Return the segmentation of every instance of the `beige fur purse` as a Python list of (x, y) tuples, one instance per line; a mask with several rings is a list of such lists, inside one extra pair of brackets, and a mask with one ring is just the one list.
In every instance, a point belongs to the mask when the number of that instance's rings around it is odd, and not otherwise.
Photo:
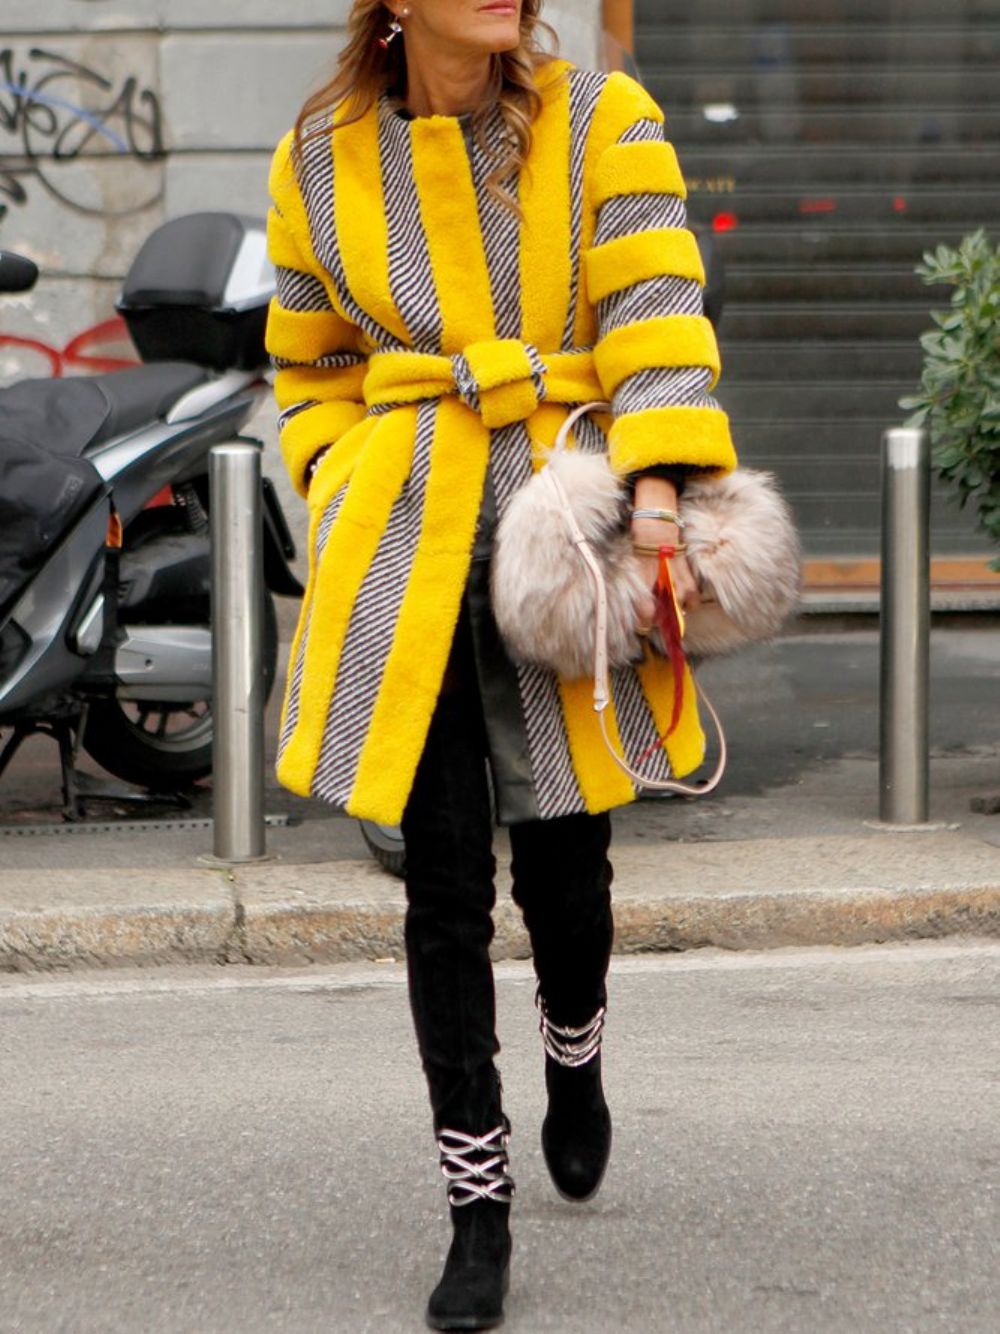
[[(608, 695), (607, 671), (643, 659), (643, 646), (635, 627), (648, 591), (632, 546), (626, 486), (610, 467), (607, 455), (566, 448), (568, 433), (581, 414), (594, 409), (609, 411), (611, 405), (597, 401), (580, 405), (567, 415), (541, 469), (514, 495), (497, 526), (491, 570), (491, 596), (495, 622), (514, 659), (545, 667), (571, 679), (594, 675), (595, 706), (602, 718)], [(679, 503), (689, 564), (702, 592), (702, 607), (685, 615), (684, 651), (697, 658), (721, 654), (774, 636), (797, 603), (801, 588), (801, 550), (791, 513), (770, 473), (738, 469), (687, 482)], [(711, 783), (692, 788), (682, 784), (651, 784), (614, 756), (638, 783), (694, 793), (709, 792), (721, 776), (721, 765)], [(648, 639), (661, 652), (664, 646), (655, 630)]]

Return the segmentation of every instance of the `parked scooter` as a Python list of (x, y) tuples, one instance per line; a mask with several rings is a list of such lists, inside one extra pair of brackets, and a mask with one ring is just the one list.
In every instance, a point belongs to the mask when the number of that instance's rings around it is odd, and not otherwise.
[[(269, 390), (264, 336), (267, 308), (275, 287), (263, 222), (226, 213), (204, 213), (168, 221), (149, 237), (127, 275), (118, 305), (144, 365), (104, 376), (23, 381), (0, 392), (0, 728), (13, 730), (0, 751), (0, 776), (29, 735), (47, 733), (60, 743), (65, 818), (81, 818), (76, 762), (81, 746), (112, 775), (159, 792), (181, 789), (211, 772), (213, 752), (208, 460), (211, 447), (236, 437)], [(267, 693), (274, 683), (278, 645), (273, 593), (299, 597), (303, 590), (287, 564), (296, 552), (273, 487), (264, 479), (265, 665)], [(30, 261), (0, 253), (0, 291), (28, 290), (38, 275)]]

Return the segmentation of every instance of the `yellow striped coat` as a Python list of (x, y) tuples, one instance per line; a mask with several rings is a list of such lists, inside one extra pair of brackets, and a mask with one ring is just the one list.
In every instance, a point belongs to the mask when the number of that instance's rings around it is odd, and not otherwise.
[[(623, 476), (661, 463), (727, 470), (736, 464), (727, 418), (711, 395), (720, 370), (715, 334), (702, 312), (704, 272), (685, 214), (685, 185), (658, 106), (638, 82), (623, 73), (597, 74), (553, 58), (534, 75), (544, 103), (519, 189), (522, 222), (484, 189), (504, 123), (494, 108), (483, 145), (471, 131), (470, 115), (412, 117), (384, 92), (362, 119), (310, 138), (300, 166), (293, 168), (290, 135), (276, 150), (271, 173), (270, 251), (279, 279), (268, 325), (285, 462), (309, 509), (309, 577), (287, 678), (277, 771), (281, 783), (299, 794), (319, 796), (357, 817), (398, 824), (410, 791), (464, 598), (471, 609), (499, 817), (503, 822), (614, 808), (637, 795), (602, 744), (589, 680), (569, 680), (509, 661), (488, 615), (488, 565), (493, 526), (574, 403), (605, 397), (613, 409), (581, 420), (576, 447), (605, 450)], [(667, 727), (673, 696), (670, 666), (653, 656), (614, 675), (612, 733), (633, 761)], [(681, 721), (649, 772), (684, 776), (702, 763), (704, 739), (689, 675)], [(327, 445), (309, 487), (303, 483), (308, 463)]]

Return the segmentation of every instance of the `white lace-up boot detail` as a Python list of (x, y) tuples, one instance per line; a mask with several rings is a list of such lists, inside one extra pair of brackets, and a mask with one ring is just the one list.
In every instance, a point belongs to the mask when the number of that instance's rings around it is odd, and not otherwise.
[(510, 1175), (507, 1148), (510, 1136), (510, 1124), (505, 1116), (503, 1121), (492, 1130), (479, 1137), (444, 1127), (438, 1137), (442, 1172), (449, 1184), (448, 1200), (451, 1205), (460, 1207), (481, 1199), (510, 1204), (515, 1185)]
[(565, 1027), (554, 1024), (548, 1016), (544, 1001), (539, 992), (536, 996), (536, 1004), (540, 1011), (540, 1029), (546, 1053), (560, 1065), (573, 1068), (585, 1065), (595, 1057), (600, 1050), (607, 1006), (602, 1006), (588, 1023), (579, 1027)]

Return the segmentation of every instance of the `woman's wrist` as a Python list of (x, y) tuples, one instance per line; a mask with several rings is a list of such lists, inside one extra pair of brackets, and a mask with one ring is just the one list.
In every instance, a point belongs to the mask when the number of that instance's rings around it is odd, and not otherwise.
[(678, 504), (678, 488), (670, 481), (665, 478), (652, 475), (643, 475), (636, 480), (631, 509), (667, 509), (676, 512)]
[(681, 533), (676, 524), (647, 519), (633, 519), (630, 528), (630, 534), (633, 544), (656, 549), (663, 545), (678, 547), (682, 541)]

